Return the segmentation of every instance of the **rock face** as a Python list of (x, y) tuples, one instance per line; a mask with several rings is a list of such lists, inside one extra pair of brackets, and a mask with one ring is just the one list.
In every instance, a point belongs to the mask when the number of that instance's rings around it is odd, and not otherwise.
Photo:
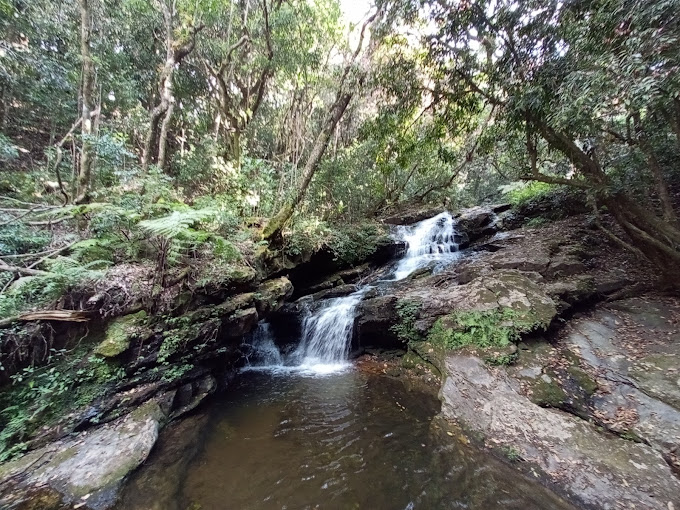
[(680, 482), (660, 455), (648, 446), (603, 435), (585, 422), (573, 416), (537, 406), (513, 388), (501, 370), (488, 369), (479, 358), (466, 356), (448, 356), (445, 362), (446, 379), (441, 391), (442, 413), (446, 418), (460, 421), (477, 432), (481, 432), (489, 443), (515, 449), (523, 459), (537, 466), (574, 500), (589, 508), (615, 509), (622, 508), (650, 508), (664, 510), (680, 506)]
[(34, 490), (47, 487), (60, 495), (60, 505), (96, 510), (109, 508), (115, 503), (120, 485), (127, 475), (146, 459), (157, 439), (160, 425), (167, 418), (156, 401), (151, 401), (127, 416), (88, 433), (83, 433), (75, 438), (62, 441), (37, 450), (19, 460), (1, 467), (0, 475), (4, 481), (0, 487), (0, 504), (5, 508), (20, 504), (23, 500), (32, 499)]
[(136, 313), (120, 317), (113, 320), (107, 327), (104, 340), (95, 348), (94, 353), (106, 357), (115, 357), (126, 351), (129, 347), (131, 342), (134, 338), (144, 334), (143, 324), (147, 316), (146, 311), (141, 311)]

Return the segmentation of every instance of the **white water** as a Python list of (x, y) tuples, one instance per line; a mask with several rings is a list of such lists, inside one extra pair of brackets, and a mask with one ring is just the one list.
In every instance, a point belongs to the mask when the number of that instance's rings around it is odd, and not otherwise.
[[(292, 353), (284, 356), (275, 344), (267, 323), (261, 323), (250, 339), (252, 351), (244, 370), (264, 370), (278, 372), (293, 372), (309, 375), (325, 375), (345, 370), (351, 366), (348, 360), (354, 325), (356, 308), (369, 288), (368, 286), (348, 296), (325, 300), (314, 312), (308, 311), (302, 322), (302, 338), (298, 346)], [(393, 281), (401, 280), (418, 269), (433, 263), (440, 264), (455, 260), (458, 256), (459, 246), (456, 242), (457, 233), (455, 222), (449, 213), (445, 212), (434, 217), (411, 226), (400, 226), (397, 232), (397, 236), (408, 243), (408, 251), (399, 262), (395, 271)]]
[(402, 280), (415, 271), (432, 263), (439, 264), (455, 260), (459, 255), (459, 246), (455, 239), (458, 234), (454, 220), (448, 212), (445, 212), (411, 226), (398, 226), (397, 235), (398, 239), (408, 242), (408, 250), (404, 257), (400, 260), (394, 273), (394, 280)]
[(326, 300), (319, 309), (303, 318), (302, 339), (296, 350), (284, 357), (274, 343), (267, 323), (262, 321), (253, 335), (250, 343), (254, 351), (253, 362), (248, 361), (245, 370), (267, 370), (279, 372), (296, 372), (312, 375), (325, 375), (345, 370), (351, 366), (348, 361), (355, 316), (355, 310), (369, 286), (348, 296)]

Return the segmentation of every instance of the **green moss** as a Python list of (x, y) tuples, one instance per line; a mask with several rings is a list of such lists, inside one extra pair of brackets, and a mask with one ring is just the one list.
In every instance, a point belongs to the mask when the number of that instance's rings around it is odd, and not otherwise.
[(570, 365), (567, 370), (572, 378), (585, 392), (589, 396), (593, 395), (598, 389), (598, 385), (596, 381), (591, 378), (580, 366), (576, 365)]
[(145, 322), (147, 315), (145, 311), (140, 312), (115, 319), (108, 325), (105, 335), (105, 339), (95, 348), (95, 354), (106, 357), (115, 357), (126, 351), (129, 347), (132, 339), (141, 332), (141, 325)]
[(531, 400), (538, 405), (545, 407), (549, 407), (560, 408), (567, 400), (567, 396), (563, 389), (559, 385), (554, 378), (545, 375), (542, 377), (537, 379), (535, 384), (532, 387), (532, 391)]

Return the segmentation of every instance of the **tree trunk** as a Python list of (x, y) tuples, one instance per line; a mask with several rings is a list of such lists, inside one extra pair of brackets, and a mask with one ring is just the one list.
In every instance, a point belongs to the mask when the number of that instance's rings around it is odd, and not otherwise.
[(263, 238), (267, 240), (275, 238), (279, 236), (283, 228), (292, 216), (296, 208), (303, 199), (310, 183), (327, 148), (331, 137), (336, 127), (346, 110), (354, 93), (346, 93), (341, 95), (331, 109), (322, 129), (317, 137), (309, 157), (303, 170), (303, 178), (294, 196), (284, 204), (277, 214), (270, 220), (263, 231)]
[[(585, 179), (586, 187), (581, 180), (578, 187), (590, 189), (599, 205), (604, 205), (633, 242), (632, 247), (640, 252), (662, 272), (673, 286), (680, 286), (680, 275), (677, 270), (680, 265), (680, 231), (674, 223), (667, 221), (668, 213), (661, 218), (624, 192), (612, 193), (609, 184), (609, 180), (597, 161), (585, 152), (564, 133), (555, 130), (542, 120), (532, 118), (531, 120), (550, 147), (562, 153), (578, 170)], [(569, 179), (554, 178), (536, 173), (531, 179), (570, 185)], [(651, 168), (653, 175), (655, 169)]]
[(82, 141), (80, 165), (78, 176), (78, 193), (75, 203), (83, 203), (89, 200), (93, 154), (92, 136), (93, 132), (93, 122), (92, 113), (94, 109), (93, 102), (93, 95), (95, 75), (94, 64), (90, 51), (90, 43), (92, 19), (90, 7), (90, 0), (80, 0), (81, 24), (81, 47), (82, 69), (82, 117), (81, 127)]
[(142, 156), (142, 170), (147, 170), (149, 165), (154, 161), (158, 163), (161, 168), (165, 167), (167, 159), (167, 139), (168, 131), (174, 109), (175, 101), (173, 87), (173, 76), (175, 67), (180, 65), (183, 59), (194, 50), (197, 33), (203, 29), (203, 25), (191, 28), (185, 40), (177, 42), (174, 38), (173, 20), (175, 15), (174, 8), (167, 5), (164, 0), (157, 0), (156, 2), (163, 14), (166, 36), (166, 59), (159, 78), (159, 91), (160, 102), (152, 109), (150, 117), (150, 124), (145, 141)]
[(338, 85), (338, 89), (335, 100), (329, 111), (322, 128), (315, 141), (314, 145), (303, 170), (303, 178), (294, 196), (284, 204), (275, 216), (271, 218), (263, 230), (262, 234), (263, 240), (271, 240), (279, 237), (283, 228), (292, 216), (296, 208), (304, 198), (310, 183), (329, 144), (332, 135), (345, 112), (354, 94), (354, 89), (351, 93), (345, 90), (347, 79), (362, 49), (366, 28), (378, 17), (378, 12), (367, 19), (362, 27), (357, 47), (344, 69)]
[(167, 109), (162, 123), (159, 137), (158, 160), (158, 165), (160, 169), (165, 170), (167, 165), (167, 144), (168, 132), (174, 110), (174, 102), (171, 101)]

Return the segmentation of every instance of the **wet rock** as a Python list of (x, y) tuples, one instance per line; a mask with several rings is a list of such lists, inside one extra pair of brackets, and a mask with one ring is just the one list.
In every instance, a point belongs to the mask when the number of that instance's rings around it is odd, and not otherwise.
[(393, 214), (383, 219), (383, 222), (389, 225), (411, 225), (433, 217), (445, 211), (444, 207), (436, 207), (434, 208), (430, 208), (411, 210)]
[(377, 297), (363, 300), (357, 307), (353, 347), (353, 351), (358, 352), (367, 348), (379, 348), (383, 349), (404, 348), (404, 343), (391, 328), (400, 321), (396, 309), (398, 299), (395, 295)]
[(175, 395), (173, 403), (173, 410), (170, 415), (170, 419), (175, 419), (195, 409), (203, 400), (214, 392), (217, 386), (215, 377), (208, 375), (200, 379), (185, 384), (178, 389)]
[(60, 494), (66, 504), (94, 510), (110, 509), (117, 499), (120, 486), (125, 477), (146, 459), (157, 439), (159, 429), (165, 417), (158, 403), (150, 401), (127, 416), (90, 432), (82, 433), (74, 438), (63, 440), (32, 452), (17, 461), (4, 465), (0, 470), (0, 504), (5, 508), (31, 497), (31, 491), (44, 487)]
[(130, 347), (130, 343), (137, 337), (140, 337), (151, 332), (142, 326), (146, 321), (147, 315), (144, 310), (134, 314), (128, 315), (114, 319), (107, 327), (105, 334), (105, 339), (95, 348), (94, 353), (106, 357), (115, 357), (126, 351)]
[(663, 510), (680, 505), (680, 483), (662, 457), (648, 446), (603, 435), (586, 422), (568, 414), (535, 405), (513, 388), (502, 371), (486, 368), (478, 358), (466, 356), (449, 356), (445, 361), (446, 380), (441, 391), (443, 417), (460, 421), (474, 432), (483, 434), (491, 444), (515, 448), (524, 460), (542, 471), (574, 500), (587, 507), (612, 509), (621, 507), (648, 508)]
[(320, 301), (318, 300), (333, 298), (346, 296), (355, 292), (359, 290), (359, 286), (352, 284), (345, 285), (340, 285), (334, 288), (329, 289), (318, 292), (310, 296), (306, 296), (303, 300), (309, 297), (314, 301)]

